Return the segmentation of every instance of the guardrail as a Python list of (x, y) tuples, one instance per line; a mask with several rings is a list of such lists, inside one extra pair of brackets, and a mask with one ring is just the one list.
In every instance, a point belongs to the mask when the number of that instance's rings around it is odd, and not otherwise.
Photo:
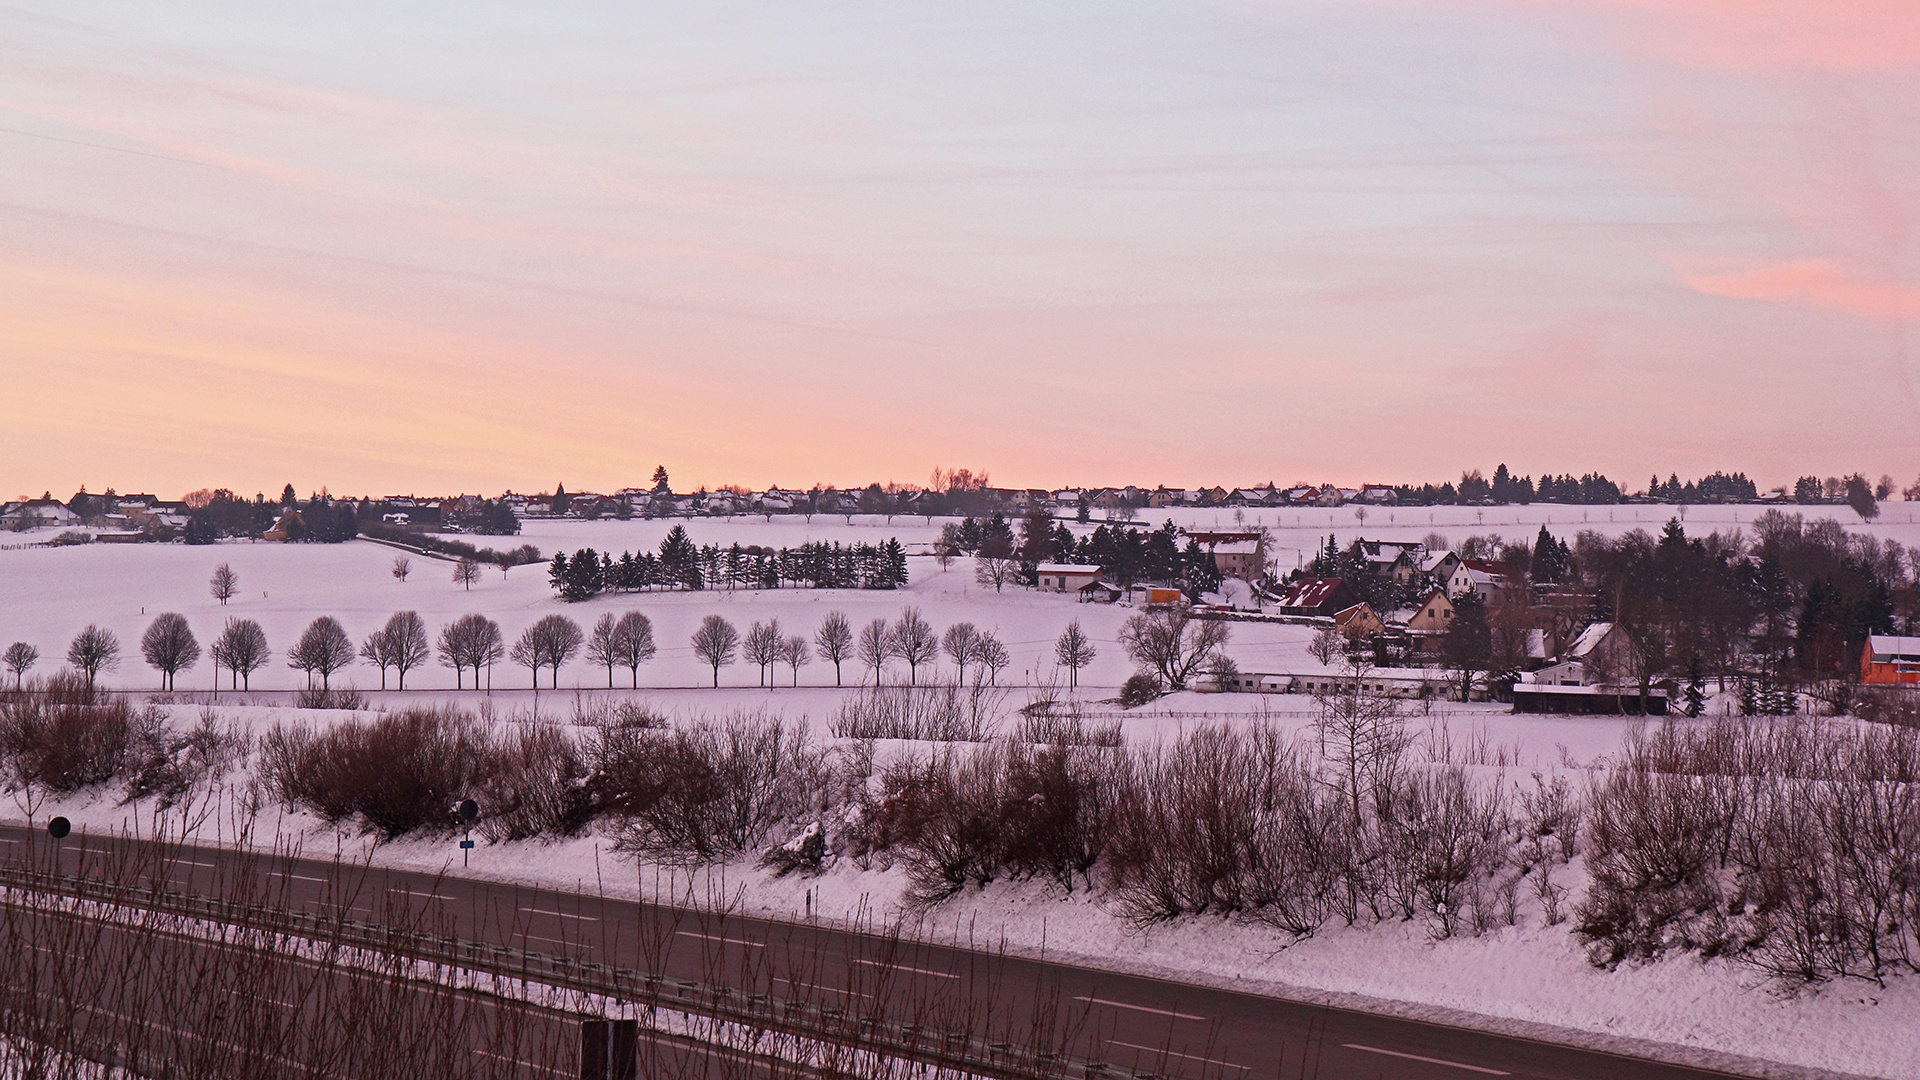
[(388, 954), (406, 959), (524, 980), (808, 1040), (815, 1040), (879, 1056), (999, 1080), (1157, 1080), (1156, 1074), (1063, 1054), (1046, 1053), (923, 1024), (860, 1017), (843, 1009), (555, 955), (489, 942), (408, 931), (352, 918), (233, 901), (145, 885), (123, 885), (45, 871), (0, 866), (0, 886), (151, 911)]

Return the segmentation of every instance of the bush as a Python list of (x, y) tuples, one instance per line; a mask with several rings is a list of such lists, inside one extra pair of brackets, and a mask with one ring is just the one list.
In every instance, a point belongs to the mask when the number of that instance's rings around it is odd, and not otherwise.
[(366, 708), (365, 696), (355, 689), (345, 688), (338, 690), (309, 687), (297, 693), (295, 707), (304, 710), (343, 710), (358, 711)]
[(594, 774), (589, 782), (596, 810), (613, 815), (615, 850), (685, 865), (718, 861), (762, 845), (773, 828), (819, 808), (826, 781), (825, 754), (811, 746), (803, 727), (789, 728), (763, 715), (735, 715), (720, 723), (701, 722), (684, 729), (665, 731), (628, 726), (608, 726), (596, 739)]
[(202, 709), (197, 725), (185, 734), (170, 735), (159, 710), (148, 709), (135, 718), (128, 759), (127, 778), (124, 803), (154, 795), (162, 808), (170, 807), (202, 783), (221, 775), (250, 752), (250, 739), (231, 727), (221, 731), (213, 709)]
[(110, 780), (121, 770), (134, 734), (135, 713), (126, 700), (95, 691), (77, 674), (64, 673), (0, 699), (0, 763), (4, 763), (9, 788), (36, 790), (62, 796)]
[(584, 753), (576, 741), (555, 723), (531, 723), (496, 741), (488, 755), (476, 797), (482, 813), (480, 830), (492, 842), (526, 839), (544, 835), (569, 836), (577, 834), (592, 820), (594, 809), (586, 784), (589, 771)]
[(892, 739), (951, 742), (981, 742), (990, 738), (999, 724), (1006, 691), (987, 685), (961, 686), (958, 682), (926, 686), (890, 686), (863, 688), (845, 701), (829, 729), (836, 737), (856, 739)]
[(468, 716), (453, 711), (416, 709), (367, 721), (351, 721), (317, 732), (305, 727), (272, 729), (262, 741), (262, 776), (268, 790), (289, 805), (305, 807), (331, 823), (358, 816), (365, 828), (391, 839), (425, 827), (448, 832), (455, 826), (455, 804), (480, 789), (491, 762), (489, 738)]
[(1119, 701), (1124, 708), (1134, 708), (1150, 703), (1162, 695), (1162, 686), (1155, 676), (1145, 673), (1138, 673), (1128, 678), (1122, 686)]

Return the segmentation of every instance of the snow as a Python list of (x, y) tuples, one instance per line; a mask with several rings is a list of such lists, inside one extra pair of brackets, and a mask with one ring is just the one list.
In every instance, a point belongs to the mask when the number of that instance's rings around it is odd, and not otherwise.
[[(686, 642), (702, 616), (718, 611), (740, 626), (777, 616), (786, 632), (810, 632), (828, 610), (842, 610), (856, 626), (916, 605), (938, 630), (963, 619), (999, 635), (1015, 658), (1004, 675), (1011, 707), (1054, 676), (1053, 638), (1077, 618), (1099, 651), (1079, 680), (1091, 711), (1118, 715), (1130, 742), (1162, 739), (1204, 723), (1243, 723), (1256, 716), (1298, 730), (1311, 723), (1311, 700), (1301, 696), (1179, 693), (1129, 713), (1101, 704), (1132, 670), (1117, 641), (1128, 607), (1080, 604), (1070, 595), (978, 587), (964, 558), (944, 573), (930, 557), (910, 558), (911, 586), (898, 592), (726, 591), (621, 595), (570, 606), (555, 599), (540, 565), (488, 571), (471, 593), (451, 582), (449, 564), (416, 556), (407, 583), (390, 576), (395, 550), (371, 543), (288, 545), (238, 542), (213, 546), (97, 545), (0, 549), (0, 642), (28, 640), (43, 653), (36, 675), (57, 670), (68, 639), (89, 622), (113, 629), (125, 653), (109, 684), (140, 692), (158, 684), (138, 658), (138, 634), (162, 610), (186, 614), (205, 645), (227, 617), (257, 618), (279, 652), (318, 614), (338, 616), (357, 640), (398, 610), (419, 610), (431, 630), (470, 610), (497, 618), (509, 640), (538, 618), (559, 611), (587, 625), (605, 611), (644, 610), (654, 622), (660, 655), (641, 671), (641, 691), (606, 691), (603, 672), (578, 661), (561, 670), (561, 692), (528, 693), (523, 668), (493, 671), (495, 715), (568, 717), (608, 695), (639, 698), (677, 720), (754, 708), (808, 722), (820, 739), (844, 695), (824, 661), (800, 669), (801, 687), (762, 688), (749, 662), (723, 669), (719, 691)], [(1136, 930), (1091, 896), (1026, 882), (964, 893), (936, 910), (925, 932), (1006, 941), (1009, 947), (1086, 963), (1474, 1024), (1561, 1040), (1663, 1054), (1753, 1072), (1752, 1059), (1877, 1076), (1920, 1078), (1920, 980), (1837, 985), (1783, 999), (1738, 964), (1681, 957), (1606, 973), (1590, 966), (1567, 926), (1548, 927), (1529, 897), (1517, 926), (1436, 942), (1421, 923), (1332, 929), (1288, 948), (1270, 929), (1205, 917)], [(1311, 557), (1327, 537), (1415, 540), (1436, 529), (1456, 543), (1472, 532), (1528, 540), (1543, 523), (1556, 534), (1660, 527), (1675, 508), (1538, 506), (1523, 508), (1370, 508), (1362, 526), (1352, 510), (1143, 511), (1151, 524), (1170, 514), (1194, 528), (1270, 527), (1283, 569)], [(810, 540), (874, 542), (894, 535), (915, 551), (937, 538), (940, 519), (815, 516), (685, 521), (530, 521), (520, 538), (468, 538), (483, 545), (614, 551), (656, 547), (672, 524), (685, 524), (696, 543), (790, 545)], [(1437, 704), (1413, 723), (1458, 761), (1504, 764), (1507, 776), (1585, 769), (1614, 751), (1635, 722), (1619, 718), (1511, 714), (1499, 705)], [(906, 884), (898, 871), (836, 863), (820, 876), (775, 878), (746, 858), (698, 878), (691, 887), (738, 889), (747, 908), (798, 919), (812, 900), (828, 918), (897, 910)], [(624, 895), (680, 893), (687, 878), (614, 858), (602, 837), (481, 847), (472, 872), (558, 887), (586, 886)], [(1308, 654), (1311, 626), (1235, 622), (1229, 651), (1243, 671), (1324, 671)], [(304, 679), (278, 662), (255, 675), (253, 696), (223, 696), (224, 712), (261, 730), (277, 720), (332, 721), (285, 707), (284, 694)], [(118, 807), (115, 793), (93, 791), (37, 810), (36, 819), (62, 812), (87, 829), (153, 828), (152, 806)], [(370, 693), (374, 709), (452, 699), (476, 708), (483, 695), (452, 692), (452, 671), (435, 666), (410, 675), (407, 695)], [(1920, 546), (1919, 508), (1894, 503), (1877, 523), (1859, 527), (1844, 508), (1811, 508), (1868, 534)], [(438, 869), (459, 862), (451, 841), (410, 839), (379, 847), (379, 861)], [(277, 827), (331, 852), (336, 833), (306, 815), (274, 812), (258, 842)], [(1689, 507), (1688, 532), (1750, 525), (1755, 507)], [(224, 609), (207, 594), (206, 579), (221, 561), (239, 572), (241, 593)], [(233, 835), (230, 815), (212, 814), (201, 828), (208, 839)], [(205, 658), (179, 685), (208, 688), (212, 672)], [(868, 676), (855, 662), (843, 674), (850, 687)], [(339, 682), (378, 683), (370, 667)], [(9, 539), (51, 539), (48, 529)], [(183, 722), (195, 709), (171, 706)], [(1580, 885), (1577, 860), (1566, 881)]]

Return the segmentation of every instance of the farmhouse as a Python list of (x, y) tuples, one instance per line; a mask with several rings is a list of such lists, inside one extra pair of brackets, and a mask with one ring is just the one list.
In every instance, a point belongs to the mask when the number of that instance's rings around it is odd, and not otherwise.
[(1329, 617), (1358, 603), (1361, 599), (1343, 578), (1303, 578), (1283, 590), (1279, 600), (1279, 611), (1285, 615)]
[(1036, 566), (1037, 586), (1041, 591), (1078, 593), (1082, 588), (1099, 580), (1102, 575), (1102, 567), (1080, 564), (1053, 564), (1049, 563)]
[(1874, 685), (1920, 685), (1920, 637), (1884, 635), (1870, 635), (1863, 649), (1861, 672), (1863, 683)]

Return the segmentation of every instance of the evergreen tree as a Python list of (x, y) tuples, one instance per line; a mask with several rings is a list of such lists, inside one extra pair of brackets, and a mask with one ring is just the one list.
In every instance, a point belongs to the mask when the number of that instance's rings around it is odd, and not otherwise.
[(1698, 717), (1703, 713), (1705, 706), (1705, 671), (1700, 659), (1696, 656), (1689, 661), (1687, 672), (1687, 682), (1684, 693), (1685, 704), (1684, 709), (1685, 715), (1689, 717)]

